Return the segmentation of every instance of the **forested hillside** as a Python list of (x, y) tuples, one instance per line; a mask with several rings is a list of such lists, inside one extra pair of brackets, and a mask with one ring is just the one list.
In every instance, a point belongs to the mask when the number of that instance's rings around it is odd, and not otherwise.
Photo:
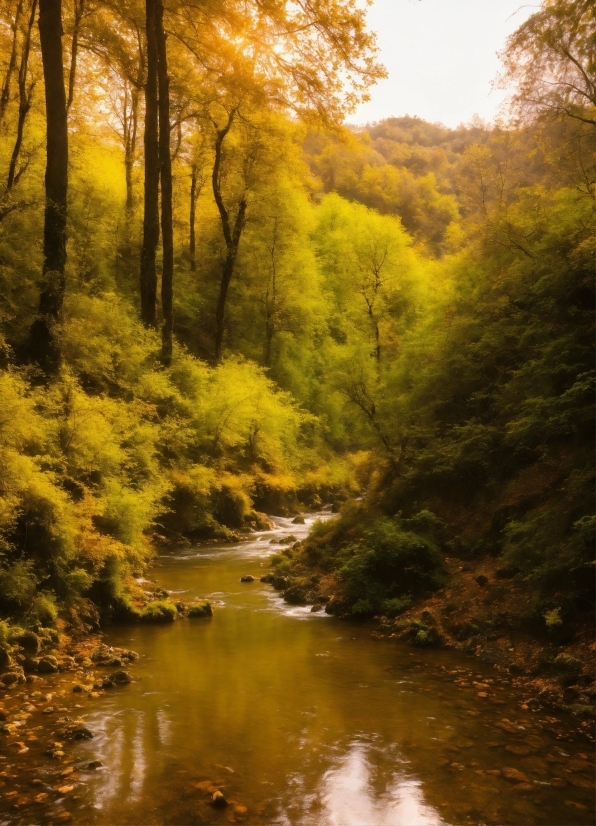
[(59, 0), (2, 0), (0, 10), (0, 385), (0, 617), (39, 628), (61, 619), (87, 627), (102, 617), (143, 617), (130, 595), (158, 543), (229, 537), (267, 525), (265, 513), (289, 514), (333, 500), (345, 515), (278, 560), (278, 576), (297, 593), (330, 599), (343, 614), (394, 614), (446, 581), (444, 557), (493, 557), (532, 594), (531, 615), (554, 625), (583, 623), (593, 608), (593, 351), (595, 142), (594, 13), (590, 3), (550, 0), (511, 38), (504, 63), (518, 90), (508, 123), (448, 129), (413, 118), (394, 118), (360, 129), (344, 127), (345, 116), (382, 72), (358, 2), (165, 4), (75, 2), (62, 8)]

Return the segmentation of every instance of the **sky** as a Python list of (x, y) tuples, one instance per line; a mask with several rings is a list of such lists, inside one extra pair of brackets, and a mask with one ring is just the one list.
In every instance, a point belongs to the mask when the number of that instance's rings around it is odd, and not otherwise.
[(348, 122), (362, 124), (393, 116), (411, 115), (452, 127), (467, 123), (476, 115), (489, 123), (494, 119), (505, 96), (504, 92), (492, 89), (491, 85), (500, 71), (500, 63), (497, 53), (504, 47), (507, 36), (539, 8), (540, 3), (524, 4), (523, 0), (375, 0), (368, 13), (369, 28), (377, 33), (381, 61), (389, 71), (389, 77), (372, 88), (370, 102), (360, 105)]

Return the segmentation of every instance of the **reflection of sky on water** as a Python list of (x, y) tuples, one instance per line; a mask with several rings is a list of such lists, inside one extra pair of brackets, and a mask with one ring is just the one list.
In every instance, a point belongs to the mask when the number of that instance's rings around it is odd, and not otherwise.
[(379, 791), (378, 783), (374, 783), (375, 767), (369, 758), (370, 745), (357, 741), (351, 743), (348, 751), (333, 768), (329, 769), (322, 777), (316, 801), (311, 802), (313, 813), (306, 814), (300, 821), (301, 826), (318, 826), (323, 823), (327, 826), (444, 826), (445, 822), (437, 812), (424, 801), (421, 782), (402, 773), (393, 774), (384, 791)]

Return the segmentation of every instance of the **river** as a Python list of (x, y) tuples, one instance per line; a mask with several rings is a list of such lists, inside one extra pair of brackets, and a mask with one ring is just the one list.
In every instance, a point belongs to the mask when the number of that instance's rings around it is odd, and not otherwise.
[[(507, 675), (456, 651), (414, 649), (392, 641), (371, 639), (371, 628), (285, 604), (270, 586), (259, 582), (276, 539), (290, 534), (303, 537), (314, 517), (307, 517), (304, 527), (276, 517), (276, 529), (238, 545), (190, 547), (161, 556), (151, 570), (151, 580), (184, 602), (206, 597), (213, 601), (213, 619), (181, 619), (169, 625), (145, 625), (111, 628), (104, 639), (110, 645), (132, 648), (141, 656), (130, 668), (134, 679), (131, 685), (109, 691), (94, 701), (84, 698), (82, 715), (95, 737), (74, 747), (76, 784), (54, 804), (80, 824), (282, 824), (286, 826), (438, 826), (445, 824), (593, 824), (593, 759), (590, 744), (578, 734), (578, 720), (520, 708), (523, 701)], [(230, 804), (219, 811), (209, 803), (215, 789), (221, 790)], [(35, 823), (23, 812), (0, 823)], [(93, 759), (103, 766), (91, 772), (83, 768)], [(239, 582), (246, 573), (256, 577), (253, 583)]]

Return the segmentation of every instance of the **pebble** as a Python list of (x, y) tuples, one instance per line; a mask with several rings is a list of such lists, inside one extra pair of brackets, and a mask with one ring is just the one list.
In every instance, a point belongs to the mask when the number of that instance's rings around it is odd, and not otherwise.
[(523, 783), (528, 783), (529, 779), (526, 774), (512, 767), (505, 767), (502, 771), (503, 776), (507, 779), (514, 782)]

